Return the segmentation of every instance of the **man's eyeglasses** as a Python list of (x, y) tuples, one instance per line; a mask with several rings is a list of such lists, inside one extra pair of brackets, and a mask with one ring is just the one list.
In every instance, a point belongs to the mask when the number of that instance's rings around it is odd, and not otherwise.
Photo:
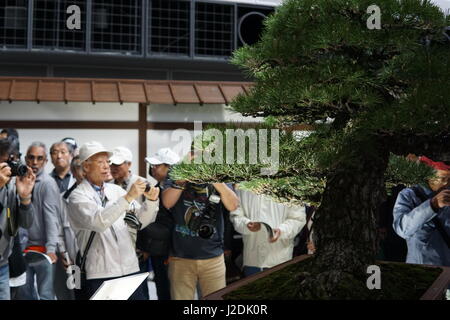
[(30, 161), (34, 161), (36, 159), (40, 162), (45, 160), (45, 157), (43, 156), (36, 156), (32, 155), (28, 155), (27, 154), (26, 159)]
[(434, 181), (438, 183), (446, 183), (446, 184), (450, 182), (450, 177), (436, 177), (432, 179)]

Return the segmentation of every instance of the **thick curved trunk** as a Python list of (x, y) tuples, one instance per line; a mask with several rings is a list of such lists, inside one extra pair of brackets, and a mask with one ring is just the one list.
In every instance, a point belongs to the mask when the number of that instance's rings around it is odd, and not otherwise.
[[(384, 173), (387, 167), (389, 156), (389, 152), (384, 151), (382, 142), (374, 138), (371, 142), (370, 148), (364, 148), (368, 145), (356, 146), (351, 155), (347, 157), (349, 163), (340, 164), (339, 168), (328, 177), (326, 188), (324, 192), (321, 204), (316, 213), (314, 224), (314, 231), (316, 247), (315, 263), (316, 275), (304, 281), (301, 286), (305, 290), (304, 298), (332, 298), (339, 294), (341, 286), (351, 282), (358, 283), (365, 287), (365, 282), (359, 281), (367, 278), (366, 270), (368, 265), (374, 264), (377, 251), (376, 214), (378, 208), (385, 196), (384, 185)], [(310, 294), (315, 291), (314, 296)]]

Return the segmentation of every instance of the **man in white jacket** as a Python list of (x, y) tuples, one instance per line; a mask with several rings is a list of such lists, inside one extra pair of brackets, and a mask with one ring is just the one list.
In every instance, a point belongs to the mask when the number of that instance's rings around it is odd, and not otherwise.
[[(134, 206), (136, 215), (144, 227), (155, 220), (159, 205), (159, 188), (152, 188), (146, 193), (146, 181), (140, 179), (134, 183), (128, 192), (116, 185), (105, 183), (109, 174), (109, 158), (111, 154), (99, 142), (88, 142), (80, 148), (79, 155), (85, 175), (85, 179), (72, 193), (69, 198), (68, 209), (69, 217), (77, 237), (78, 246), (83, 256), (89, 238), (92, 232), (95, 232), (94, 238), (87, 254), (85, 267), (86, 273), (86, 288), (82, 288), (87, 297), (91, 297), (104, 281), (122, 277), (139, 272), (138, 260), (124, 218), (127, 211)], [(130, 299), (143, 299), (142, 287), (139, 287)], [(147, 198), (141, 207), (135, 200), (142, 195)]]
[[(246, 276), (259, 272), (292, 259), (294, 244), (294, 239), (304, 226), (306, 222), (305, 206), (290, 206), (278, 203), (263, 195), (259, 195), (238, 188), (236, 192), (240, 200), (240, 207), (234, 211), (230, 212), (230, 217), (236, 231), (243, 235), (243, 258), (244, 272)], [(268, 230), (263, 224), (264, 223), (271, 227), (273, 231), (272, 237)]]

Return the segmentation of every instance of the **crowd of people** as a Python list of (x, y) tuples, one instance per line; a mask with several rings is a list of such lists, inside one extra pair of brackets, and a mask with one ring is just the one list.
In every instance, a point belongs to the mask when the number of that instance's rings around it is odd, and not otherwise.
[[(121, 278), (153, 270), (157, 297), (150, 297), (147, 280), (143, 282), (129, 298), (137, 300), (184, 300), (200, 298), (224, 287), (231, 281), (257, 273), (292, 259), (294, 255), (315, 253), (311, 233), (314, 211), (310, 207), (280, 204), (265, 196), (241, 189), (239, 184), (212, 183), (196, 184), (181, 180), (173, 181), (169, 175), (171, 167), (183, 160), (169, 148), (163, 148), (144, 159), (149, 166), (148, 178), (132, 174), (133, 154), (126, 146), (119, 146), (109, 151), (101, 143), (94, 141), (86, 143), (79, 147), (73, 138), (65, 138), (52, 144), (49, 150), (43, 142), (34, 142), (28, 146), (22, 164), (18, 132), (13, 129), (5, 129), (0, 134), (0, 300), (85, 300), (91, 298), (104, 281)], [(450, 165), (421, 156), (412, 160), (425, 163), (435, 170), (436, 176), (428, 181), (428, 185), (399, 188), (385, 208), (389, 217), (381, 218), (385, 234), (382, 259), (423, 264), (450, 266)], [(75, 264), (80, 271), (79, 286), (72, 285), (72, 268)], [(394, 255), (392, 249), (402, 241), (404, 246), (404, 257), (401, 249)], [(49, 158), (54, 168), (50, 173), (44, 171)], [(242, 254), (239, 245), (235, 245), (235, 238), (241, 238)], [(193, 152), (186, 157), (196, 157)]]
[[(180, 157), (167, 147), (144, 159), (149, 166), (148, 179), (132, 174), (133, 154), (126, 146), (120, 146), (108, 151), (100, 142), (92, 141), (78, 147), (74, 138), (66, 138), (51, 144), (49, 151), (43, 142), (34, 142), (26, 148), (25, 163), (21, 164), (17, 130), (6, 129), (0, 137), (0, 190), (1, 216), (0, 299), (33, 300), (83, 300), (91, 298), (104, 281), (121, 278), (153, 270), (157, 297), (151, 297), (145, 280), (129, 298), (137, 300), (159, 299), (164, 300), (182, 300), (200, 298), (224, 287), (229, 283), (231, 271), (237, 271), (238, 279), (292, 259), (295, 238), (306, 223), (305, 207), (301, 206), (288, 206), (276, 203), (264, 197), (240, 190), (238, 185), (221, 183), (195, 184), (185, 181), (172, 181), (169, 176), (170, 168), (181, 161)], [(241, 234), (243, 238), (243, 252), (237, 264), (234, 239)], [(80, 286), (71, 285), (72, 268), (75, 264), (81, 272)], [(51, 172), (44, 172), (49, 158), (54, 167)], [(15, 172), (21, 165), (27, 172)], [(8, 225), (15, 225), (11, 231)]]

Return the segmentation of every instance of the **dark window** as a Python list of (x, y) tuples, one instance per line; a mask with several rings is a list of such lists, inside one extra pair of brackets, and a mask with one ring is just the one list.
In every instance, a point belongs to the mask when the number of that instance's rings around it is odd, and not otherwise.
[[(74, 50), (85, 50), (85, 38), (84, 34), (85, 30), (85, 0), (61, 0), (57, 1), (47, 0), (34, 0), (33, 21), (33, 48), (42, 48)], [(72, 5), (77, 5), (80, 9), (81, 29), (69, 29), (66, 24), (68, 19), (73, 13), (67, 14), (67, 8)]]
[(142, 28), (141, 24), (142, 18), (142, 1), (138, 0), (131, 1), (129, 0), (92, 0), (92, 42), (91, 46), (94, 51), (100, 51), (104, 52), (113, 51), (129, 54), (141, 54), (141, 34)]
[(240, 47), (245, 44), (252, 45), (259, 41), (263, 32), (264, 28), (264, 19), (275, 11), (271, 8), (265, 8), (267, 9), (242, 6), (238, 6), (237, 28), (237, 40), (238, 38), (237, 46)]
[(190, 43), (190, 1), (161, 0), (150, 1), (149, 10), (149, 18), (151, 15), (151, 24), (149, 24), (149, 37), (150, 51), (154, 53), (185, 55), (189, 55)]
[(24, 0), (6, 0), (0, 1), (0, 47), (9, 48), (25, 48), (27, 43), (27, 31), (28, 1)]
[(234, 6), (230, 5), (217, 4), (213, 3), (207, 3), (197, 2), (196, 7), (195, 34), (195, 55), (218, 56), (230, 56), (234, 46)]

